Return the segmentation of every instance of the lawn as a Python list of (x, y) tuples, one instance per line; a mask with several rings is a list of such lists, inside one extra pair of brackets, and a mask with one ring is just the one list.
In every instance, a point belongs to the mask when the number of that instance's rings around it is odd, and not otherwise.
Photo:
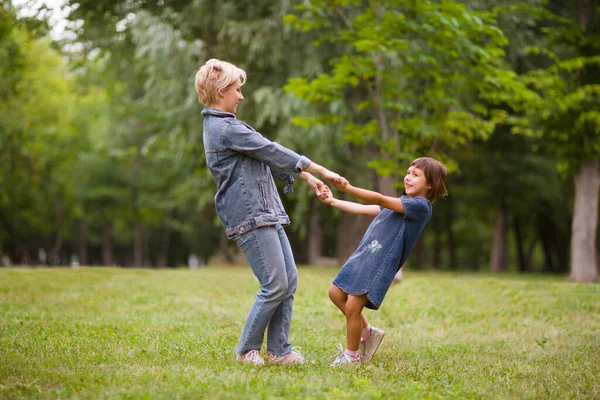
[(404, 282), (391, 288), (380, 311), (366, 311), (371, 323), (387, 332), (374, 361), (355, 369), (329, 367), (329, 358), (335, 354), (337, 342), (345, 342), (344, 320), (327, 298), (327, 291), (336, 268), (301, 267), (290, 340), (312, 362), (301, 366), (250, 366), (234, 362), (234, 347), (258, 286), (248, 267), (212, 267), (195, 270), (153, 270), (98, 268), (58, 269), (0, 269), (0, 398), (169, 398), (304, 398), (501, 399), (600, 399), (600, 285), (567, 284), (563, 277), (458, 274), (406, 271)]

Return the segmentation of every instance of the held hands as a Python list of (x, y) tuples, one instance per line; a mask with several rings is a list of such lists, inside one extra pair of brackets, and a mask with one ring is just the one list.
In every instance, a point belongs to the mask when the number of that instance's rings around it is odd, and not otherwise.
[(340, 176), (340, 175), (336, 173), (326, 169), (324, 169), (324, 170), (321, 174), (323, 178), (329, 182), (333, 183), (335, 181), (333, 180), (342, 179), (344, 178)]
[(323, 187), (326, 187), (323, 182), (312, 175), (308, 174), (307, 173), (306, 179), (306, 183), (314, 190), (316, 195), (320, 196)]
[(321, 201), (326, 204), (330, 205), (335, 199), (331, 191), (327, 185), (323, 185), (318, 196), (320, 201)]
[(332, 182), (336, 189), (343, 191), (350, 185), (347, 179), (343, 177), (339, 177), (339, 178), (333, 180), (333, 182)]

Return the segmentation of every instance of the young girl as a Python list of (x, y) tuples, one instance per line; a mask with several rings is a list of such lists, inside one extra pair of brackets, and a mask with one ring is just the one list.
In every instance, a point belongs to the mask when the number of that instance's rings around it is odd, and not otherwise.
[(346, 349), (340, 344), (340, 352), (331, 365), (358, 365), (371, 360), (384, 336), (383, 330), (370, 326), (362, 312), (364, 307), (378, 310), (396, 274), (404, 263), (414, 247), (420, 233), (431, 217), (432, 211), (431, 204), (439, 198), (447, 195), (445, 183), (447, 171), (444, 165), (432, 158), (424, 157), (413, 161), (408, 169), (404, 182), (406, 195), (399, 198), (385, 196), (379, 193), (351, 186), (344, 178), (333, 181), (336, 187), (373, 205), (366, 205), (335, 199), (328, 187), (324, 186), (319, 196), (322, 201), (343, 211), (376, 217), (370, 225), (356, 250), (344, 265), (334, 280), (329, 290), (329, 298), (342, 312), (346, 317), (347, 329), (347, 345)]
[(212, 59), (200, 68), (195, 77), (195, 86), (199, 101), (208, 107), (203, 109), (203, 140), (207, 165), (217, 186), (215, 198), (216, 211), (228, 237), (236, 242), (243, 252), (260, 284), (260, 289), (248, 315), (236, 349), (238, 361), (254, 364), (265, 364), (260, 352), (265, 334), (267, 330), (267, 361), (276, 364), (304, 364), (303, 356), (288, 342), (295, 291), (297, 286), (298, 275), (290, 244), (282, 226), (290, 224), (290, 220), (284, 209), (273, 179), (275, 177), (288, 183), (283, 193), (290, 193), (292, 183), (296, 177), (303, 179), (319, 194), (324, 184), (310, 173), (317, 173), (330, 182), (341, 177), (295, 152), (265, 138), (251, 127), (235, 117), (238, 105), (244, 99), (241, 89), (247, 79), (245, 71), (228, 62)]

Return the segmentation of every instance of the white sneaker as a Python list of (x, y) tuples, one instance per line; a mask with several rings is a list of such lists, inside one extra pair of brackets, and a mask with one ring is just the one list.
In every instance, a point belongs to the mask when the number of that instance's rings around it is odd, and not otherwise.
[(371, 327), (371, 333), (368, 339), (364, 341), (361, 339), (359, 350), (361, 355), (361, 362), (368, 362), (372, 359), (376, 352), (384, 336), (385, 332), (380, 329), (375, 327)]
[(266, 363), (260, 354), (259, 350), (251, 350), (241, 355), (237, 355), (236, 359), (239, 361), (256, 365), (262, 365)]
[(338, 342), (339, 353), (331, 359), (334, 361), (330, 364), (332, 367), (339, 366), (345, 366), (349, 367), (360, 366), (361, 362), (361, 357), (355, 359), (350, 356), (346, 353), (344, 348), (342, 344)]

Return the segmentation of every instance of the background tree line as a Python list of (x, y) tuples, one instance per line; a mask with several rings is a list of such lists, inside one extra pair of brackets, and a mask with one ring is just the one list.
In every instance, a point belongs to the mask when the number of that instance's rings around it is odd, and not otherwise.
[[(37, 18), (18, 18), (19, 9), (4, 1), (0, 10), (0, 97), (3, 116), (0, 123), (0, 258), (15, 264), (66, 264), (144, 266), (175, 266), (185, 264), (189, 254), (196, 254), (206, 262), (231, 261), (237, 254), (222, 232), (214, 213), (214, 185), (204, 162), (201, 115), (193, 87), (194, 72), (208, 58), (229, 60), (247, 70), (246, 99), (237, 114), (267, 136), (346, 176), (353, 183), (393, 195), (400, 195), (403, 172), (411, 159), (423, 155), (435, 156), (450, 166), (449, 198), (434, 205), (434, 216), (419, 241), (411, 267), (426, 268), (567, 273), (576, 281), (596, 281), (598, 260), (598, 193), (600, 185), (600, 47), (598, 5), (595, 0), (561, 1), (410, 1), (406, 0), (254, 1), (182, 1), (136, 2), (83, 0), (66, 2), (75, 39), (50, 40), (43, 7)], [(282, 197), (294, 223), (289, 230), (298, 262), (316, 264), (326, 255), (341, 262), (352, 252), (369, 222), (366, 218), (339, 213), (320, 204), (307, 188), (296, 183), (294, 195)]]

